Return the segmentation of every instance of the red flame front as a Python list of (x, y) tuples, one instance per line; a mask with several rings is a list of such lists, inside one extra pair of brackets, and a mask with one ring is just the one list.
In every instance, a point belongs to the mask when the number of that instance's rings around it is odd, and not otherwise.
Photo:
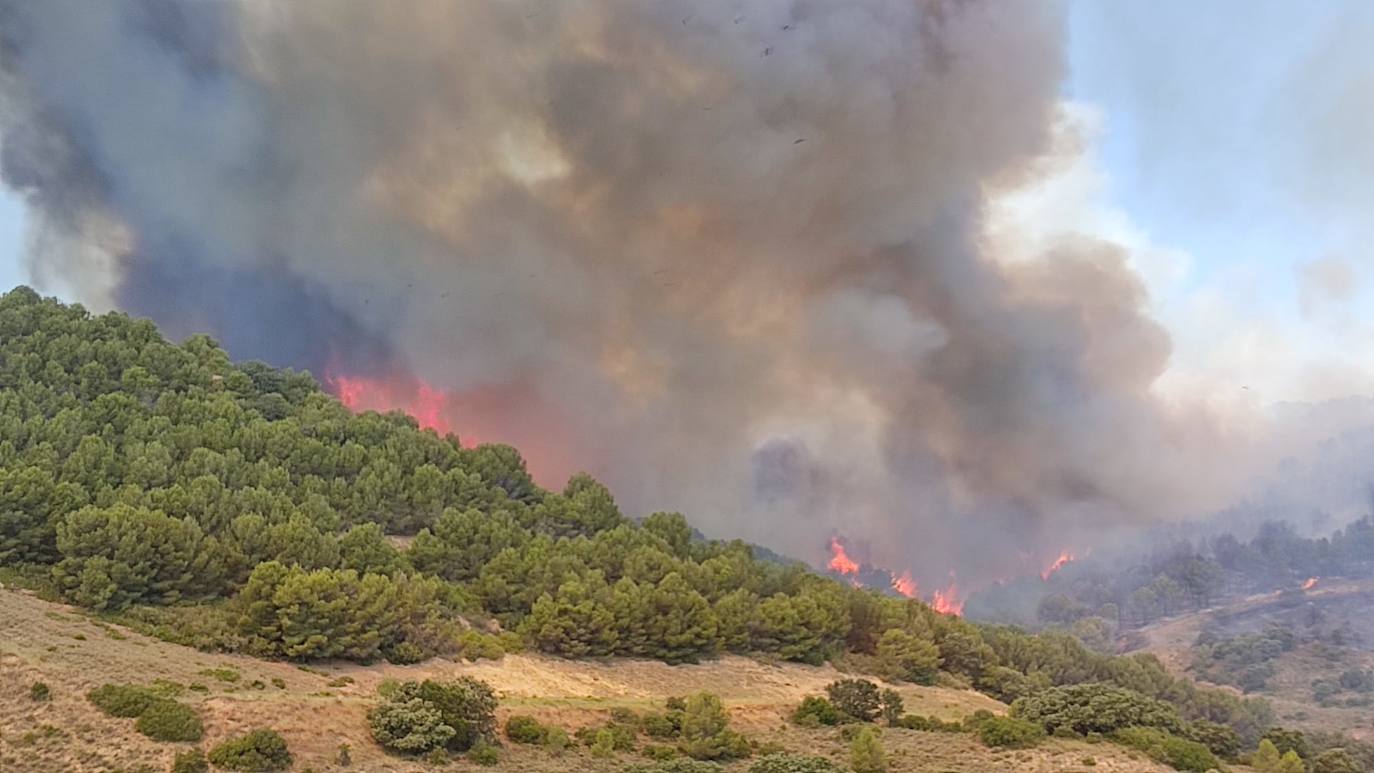
[(1305, 591), (1311, 589), (1317, 585), (1319, 581), (1320, 577), (1311, 577), (1302, 583), (1301, 589)]
[(380, 411), (401, 410), (414, 418), (421, 428), (432, 429), (443, 436), (453, 431), (449, 419), (448, 394), (416, 378), (389, 381), (358, 376), (348, 376), (330, 373), (325, 376), (326, 385), (333, 390), (343, 405), (355, 412), (370, 410)]
[(1041, 572), (1042, 580), (1048, 581), (1051, 575), (1058, 571), (1067, 564), (1075, 560), (1075, 555), (1071, 552), (1063, 550), (1051, 565)]
[(832, 558), (827, 565), (829, 569), (842, 575), (858, 574), (859, 565), (848, 557), (844, 546), (837, 537), (831, 537), (829, 544)]
[(909, 570), (904, 572), (899, 576), (894, 576), (892, 583), (892, 587), (894, 591), (907, 598), (917, 598), (919, 590), (917, 583), (914, 581)]
[(964, 602), (960, 595), (956, 577), (952, 570), (950, 574), (951, 582), (946, 588), (934, 591), (930, 604), (935, 611), (949, 615), (958, 616), (962, 615)]

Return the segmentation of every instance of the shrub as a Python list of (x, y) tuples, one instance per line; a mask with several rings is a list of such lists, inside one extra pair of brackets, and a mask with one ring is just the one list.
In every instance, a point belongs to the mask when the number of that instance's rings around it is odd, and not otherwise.
[(593, 756), (600, 758), (609, 758), (615, 753), (615, 738), (612, 732), (606, 728), (601, 728), (595, 734), (590, 748)]
[(904, 702), (901, 696), (897, 691), (890, 689), (884, 689), (880, 696), (880, 709), (882, 715), (889, 726), (894, 725), (900, 720), (904, 709)]
[(499, 753), (497, 747), (483, 740), (478, 740), (470, 749), (467, 754), (468, 759), (477, 764), (483, 766), (494, 766), (498, 764), (500, 759)]
[(548, 752), (554, 756), (560, 756), (570, 743), (570, 739), (566, 731), (558, 727), (546, 727), (543, 740), (543, 746)]
[(176, 742), (199, 741), (203, 736), (204, 730), (199, 715), (188, 706), (169, 700), (163, 700), (152, 704), (141, 714), (136, 724), (136, 730), (144, 735), (157, 741)]
[(817, 696), (809, 696), (804, 698), (801, 704), (792, 714), (792, 721), (800, 726), (813, 727), (821, 725), (832, 726), (838, 724), (841, 718), (841, 714), (830, 701), (825, 698)]
[(934, 683), (941, 662), (940, 651), (934, 643), (899, 629), (889, 629), (880, 637), (877, 647), (877, 658), (879, 669), (885, 678), (898, 679), (928, 685)]
[(712, 763), (683, 758), (675, 758), (646, 766), (642, 765), (626, 767), (622, 773), (722, 773), (722, 768), (718, 765)]
[(398, 665), (408, 665), (422, 662), (430, 657), (431, 653), (416, 643), (409, 641), (402, 641), (387, 648), (382, 652), (383, 656), (388, 662)]
[(1271, 727), (1265, 731), (1261, 737), (1272, 742), (1280, 754), (1292, 751), (1298, 756), (1305, 759), (1311, 756), (1310, 747), (1303, 732), (1279, 727)]
[(941, 732), (962, 732), (967, 729), (962, 722), (946, 722), (934, 717), (929, 717), (908, 714), (903, 716), (898, 722), (896, 726), (906, 729)]
[(278, 677), (274, 677), (270, 680), (273, 686), (279, 689), (286, 689), (286, 683), (282, 678)]
[(1173, 735), (1157, 728), (1141, 727), (1132, 727), (1119, 730), (1113, 736), (1116, 740), (1124, 745), (1141, 750), (1152, 759), (1169, 765), (1180, 771), (1194, 771), (1201, 773), (1213, 769), (1219, 769), (1222, 765), (1215, 755), (1203, 744)]
[(442, 746), (460, 752), (468, 750), (479, 740), (489, 738), (495, 730), (496, 696), (491, 686), (468, 676), (445, 682), (428, 680), (422, 682), (384, 683), (379, 691), (387, 700), (368, 714), (375, 738), (385, 747), (401, 752), (418, 753)]
[(427, 763), (433, 766), (446, 766), (450, 760), (450, 756), (447, 750), (441, 746), (432, 749), (424, 758)]
[(341, 767), (348, 767), (352, 764), (351, 755), (351, 748), (349, 744), (345, 743), (340, 743), (337, 749), (336, 762)]
[(862, 722), (871, 722), (877, 717), (881, 707), (880, 693), (876, 685), (870, 681), (857, 679), (847, 679), (834, 682), (825, 688), (830, 701), (842, 714)]
[(516, 715), (509, 718), (505, 725), (505, 734), (512, 742), (524, 744), (537, 744), (542, 742), (545, 736), (545, 727), (532, 717), (524, 715)]
[(374, 708), (368, 715), (369, 722), (374, 738), (383, 748), (404, 753), (419, 753), (446, 748), (455, 735), (455, 729), (443, 721), (442, 713), (431, 704), (418, 697), (407, 700), (390, 700)]
[(1337, 748), (1323, 751), (1312, 760), (1312, 773), (1359, 773), (1362, 769), (1353, 756), (1343, 748)]
[(30, 699), (36, 702), (43, 702), (50, 699), (50, 687), (45, 683), (40, 681), (32, 684), (30, 690)]
[(844, 769), (824, 757), (804, 756), (797, 756), (786, 754), (770, 754), (758, 760), (748, 769), (748, 773), (844, 773)]
[(613, 707), (610, 712), (611, 721), (615, 723), (634, 725), (639, 724), (639, 717), (633, 710), (623, 707)]
[(292, 762), (292, 757), (283, 738), (273, 730), (259, 729), (226, 741), (213, 748), (208, 755), (210, 762), (217, 767), (238, 771), (249, 771), (256, 773), (275, 771), (288, 769)]
[(637, 730), (632, 726), (612, 721), (600, 726), (590, 726), (582, 728), (576, 731), (575, 736), (579, 743), (589, 747), (594, 745), (600, 735), (604, 733), (610, 740), (613, 751), (633, 751), (636, 745)]
[(87, 696), (89, 701), (106, 714), (113, 717), (132, 718), (138, 717), (153, 704), (165, 700), (148, 688), (131, 685), (107, 683), (91, 691)]
[(1205, 720), (1198, 720), (1190, 724), (1187, 730), (1187, 737), (1206, 746), (1219, 757), (1226, 759), (1234, 759), (1239, 753), (1241, 746), (1241, 740), (1238, 733), (1228, 726)]
[(174, 759), (170, 773), (208, 773), (209, 767), (205, 754), (199, 749), (194, 749), (189, 751), (178, 753)]
[(688, 698), (683, 716), (679, 748), (687, 756), (700, 760), (727, 760), (747, 757), (750, 752), (748, 741), (742, 735), (728, 729), (728, 717), (718, 696), (704, 691)]
[(645, 757), (658, 761), (663, 761), (673, 759), (679, 756), (677, 751), (674, 747), (663, 745), (646, 745), (642, 751)]
[(1016, 700), (1011, 707), (1011, 715), (1041, 724), (1052, 734), (1063, 725), (1082, 735), (1093, 732), (1108, 733), (1129, 727), (1153, 727), (1177, 734), (1183, 730), (1182, 720), (1173, 706), (1134, 691), (1101, 683), (1089, 683), (1051, 688)]
[(886, 758), (878, 734), (878, 729), (873, 727), (865, 727), (860, 730), (854, 739), (850, 748), (850, 763), (855, 773), (885, 773), (887, 769)]
[(644, 732), (652, 738), (661, 739), (677, 738), (681, 730), (682, 712), (671, 711), (665, 714), (649, 713), (640, 717), (640, 725)]
[(1050, 680), (1044, 673), (1037, 671), (1030, 674), (1024, 674), (1014, 669), (1003, 666), (993, 666), (985, 671), (978, 680), (978, 689), (1006, 703), (1010, 703), (1019, 698), (1028, 696), (1052, 686)]
[(976, 732), (980, 740), (989, 747), (1027, 748), (1035, 745), (1046, 736), (1043, 726), (1018, 718), (993, 716), (977, 724)]
[(209, 668), (199, 671), (200, 675), (208, 676), (223, 682), (231, 683), (239, 681), (241, 674), (236, 670), (230, 667), (221, 667), (219, 668)]

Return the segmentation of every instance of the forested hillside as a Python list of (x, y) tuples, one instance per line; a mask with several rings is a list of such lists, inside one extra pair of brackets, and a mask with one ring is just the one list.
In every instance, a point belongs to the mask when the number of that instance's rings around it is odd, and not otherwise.
[[(698, 540), (682, 515), (660, 512), (638, 520), (620, 513), (608, 489), (586, 475), (575, 476), (557, 493), (534, 485), (516, 449), (492, 444), (465, 450), (456, 439), (421, 430), (407, 415), (351, 414), (305, 374), (234, 361), (210, 339), (198, 335), (177, 346), (166, 342), (151, 323), (118, 314), (96, 316), (21, 288), (0, 297), (0, 563), (12, 578), (150, 631), (204, 648), (300, 660), (327, 658), (411, 662), (435, 656), (485, 656), (524, 647), (571, 657), (622, 655), (685, 662), (731, 652), (815, 663), (829, 659), (884, 678), (969, 685), (1006, 701), (1038, 695), (1057, 685), (1097, 684), (1061, 701), (1106, 694), (1110, 699), (1164, 701), (1180, 714), (1165, 730), (1207, 741), (1225, 724), (1251, 747), (1272, 720), (1266, 704), (1172, 678), (1152, 656), (1114, 657), (1089, 651), (1071, 636), (974, 625), (921, 604), (850, 587), (797, 566), (759, 560), (745, 543)], [(1235, 754), (1234, 740), (1216, 751)]]

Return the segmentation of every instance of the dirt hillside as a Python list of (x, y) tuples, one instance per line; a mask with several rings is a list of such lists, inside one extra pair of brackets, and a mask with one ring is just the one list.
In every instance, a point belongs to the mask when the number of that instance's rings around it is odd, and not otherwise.
[[(422, 762), (385, 755), (371, 740), (365, 720), (378, 684), (386, 678), (410, 679), (465, 674), (489, 681), (502, 695), (501, 718), (513, 713), (530, 714), (570, 730), (605, 721), (610, 708), (660, 706), (666, 697), (705, 689), (723, 696), (736, 726), (753, 738), (781, 743), (792, 751), (826, 755), (843, 762), (846, 747), (833, 729), (805, 730), (788, 724), (786, 714), (804, 697), (842, 675), (833, 668), (764, 663), (732, 656), (702, 665), (671, 666), (647, 661), (582, 662), (528, 655), (464, 664), (438, 660), (414, 666), (336, 664), (307, 670), (291, 664), (203, 652), (154, 639), (92, 619), (74, 608), (48, 602), (22, 591), (0, 590), (0, 771), (167, 771), (175, 752), (189, 745), (153, 742), (134, 731), (132, 720), (105, 717), (84, 698), (87, 691), (108, 681), (161, 685), (201, 712), (207, 728), (203, 748), (253, 728), (270, 727), (286, 737), (296, 760), (295, 771), (342, 770), (336, 763), (339, 744), (350, 744), (354, 771), (422, 771), (439, 769)], [(883, 735), (895, 771), (1045, 771), (1153, 771), (1165, 769), (1116, 746), (1057, 740), (1031, 751), (997, 751), (985, 748), (969, 735), (888, 730)], [(578, 749), (555, 759), (542, 750), (506, 744), (498, 771), (619, 771), (643, 758), (597, 759)], [(901, 686), (909, 712), (956, 719), (981, 708), (1002, 712), (1002, 704), (972, 691)], [(29, 697), (30, 686), (38, 680), (51, 686), (52, 700), (37, 703)], [(460, 759), (442, 770), (487, 770)], [(747, 761), (731, 769), (747, 771)]]

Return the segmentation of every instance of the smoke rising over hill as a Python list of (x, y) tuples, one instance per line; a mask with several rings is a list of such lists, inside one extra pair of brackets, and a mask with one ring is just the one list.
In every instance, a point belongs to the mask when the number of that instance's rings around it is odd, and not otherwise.
[(629, 512), (680, 508), (715, 535), (747, 537), (820, 563), (831, 533), (844, 533), (874, 564), (910, 571), (921, 587), (1041, 567), (1076, 541), (1221, 504), (1246, 468), (1230, 437), (1200, 408), (1161, 401), (1150, 389), (1169, 361), (1169, 336), (1144, 312), (1145, 290), (1116, 245), (1085, 239), (1031, 262), (1000, 262), (982, 231), (987, 197), (1041, 175), (1059, 114), (1065, 20), (1053, 4), (957, 2), (459, 3), (82, 3), (59, 0), (0, 4), (4, 178), (41, 216), (33, 268), (181, 334), (208, 329), (233, 353), (399, 390), (442, 389), (447, 420), (461, 436), (517, 444), (547, 478), (585, 467), (608, 483)]

